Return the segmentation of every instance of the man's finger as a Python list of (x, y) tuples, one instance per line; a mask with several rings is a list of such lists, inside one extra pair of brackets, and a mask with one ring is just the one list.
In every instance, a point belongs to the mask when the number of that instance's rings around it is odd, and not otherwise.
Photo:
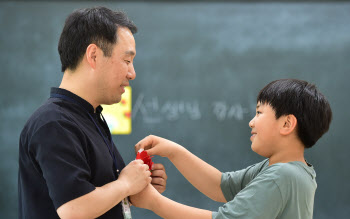
[(152, 173), (152, 177), (160, 177), (166, 180), (167, 180), (167, 176), (165, 172), (166, 171), (160, 170), (153, 170)]
[(149, 166), (147, 164), (143, 164), (143, 166), (146, 171), (150, 171)]
[(163, 164), (158, 163), (154, 163), (152, 166), (152, 170), (164, 170), (165, 172), (165, 169), (163, 165)]
[(144, 161), (140, 159), (135, 160), (131, 161), (132, 162), (143, 164), (144, 164)]
[(162, 179), (164, 178), (158, 177), (153, 177), (151, 183), (151, 184), (156, 185), (160, 185), (165, 186), (166, 184), (166, 180)]

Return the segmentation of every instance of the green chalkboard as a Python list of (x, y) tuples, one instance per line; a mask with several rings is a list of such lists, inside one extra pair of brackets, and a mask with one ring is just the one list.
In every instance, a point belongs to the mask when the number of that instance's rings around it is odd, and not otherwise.
[[(315, 83), (330, 101), (334, 115), (330, 130), (314, 147), (306, 152), (306, 159), (316, 167), (318, 187), (316, 192), (314, 218), (346, 218), (350, 213), (349, 184), (348, 157), (350, 150), (346, 131), (350, 122), (349, 110), (350, 54), (350, 4), (345, 2), (325, 3), (282, 3), (274, 2), (266, 3), (194, 2), (190, 3), (130, 2), (49, 2), (0, 2), (0, 75), (0, 104), (0, 218), (17, 218), (18, 139), (24, 124), (35, 109), (48, 98), (50, 87), (59, 85), (62, 76), (57, 49), (58, 39), (67, 15), (75, 9), (99, 4), (114, 9), (124, 9), (137, 25), (140, 31), (135, 35), (137, 54), (135, 60), (136, 80), (131, 83), (133, 90), (132, 134), (113, 137), (119, 150), (127, 163), (134, 159), (133, 145), (146, 135), (153, 134), (168, 138), (183, 145), (198, 156), (222, 171), (238, 170), (264, 159), (250, 150), (250, 129), (247, 124), (254, 115), (256, 94), (271, 80), (283, 78), (299, 78)], [(221, 205), (210, 200), (192, 187), (167, 159), (155, 158), (156, 162), (162, 162), (166, 167), (169, 178), (165, 196), (188, 205), (215, 211)], [(159, 218), (151, 212), (132, 207), (133, 218)]]

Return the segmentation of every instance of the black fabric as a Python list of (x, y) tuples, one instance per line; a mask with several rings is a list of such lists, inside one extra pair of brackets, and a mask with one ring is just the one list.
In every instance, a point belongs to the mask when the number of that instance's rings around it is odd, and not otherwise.
[[(19, 218), (58, 218), (56, 211), (62, 204), (86, 194), (97, 188), (117, 179), (116, 171), (113, 165), (113, 160), (107, 146), (95, 125), (89, 116), (88, 112), (95, 118), (106, 138), (111, 139), (110, 132), (107, 125), (101, 118), (102, 106), (97, 107), (95, 114), (92, 105), (78, 96), (66, 90), (55, 88), (51, 88), (51, 94), (61, 94), (73, 99), (77, 102), (75, 103), (57, 98), (49, 98), (29, 119), (21, 133), (19, 145), (19, 175), (18, 179), (19, 201)], [(120, 203), (99, 218), (123, 218), (121, 203)], [(126, 166), (114, 143), (112, 149), (116, 157), (118, 169), (121, 170)], [(83, 106), (86, 110), (82, 109)]]

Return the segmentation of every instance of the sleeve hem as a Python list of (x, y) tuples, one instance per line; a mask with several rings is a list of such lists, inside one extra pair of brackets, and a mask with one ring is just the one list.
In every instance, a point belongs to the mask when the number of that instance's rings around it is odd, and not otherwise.
[(221, 180), (220, 187), (225, 198), (227, 202), (233, 199), (235, 197), (230, 195), (231, 193), (230, 186), (225, 182), (227, 182), (227, 178), (226, 180), (228, 174), (224, 173), (222, 173), (221, 178)]
[(87, 194), (95, 190), (96, 188), (92, 185), (87, 185), (83, 190), (81, 189), (78, 191), (74, 191), (76, 192), (74, 194), (64, 195), (62, 196), (65, 197), (59, 200), (57, 198), (54, 204), (56, 210), (56, 212), (59, 207), (68, 202), (78, 198)]

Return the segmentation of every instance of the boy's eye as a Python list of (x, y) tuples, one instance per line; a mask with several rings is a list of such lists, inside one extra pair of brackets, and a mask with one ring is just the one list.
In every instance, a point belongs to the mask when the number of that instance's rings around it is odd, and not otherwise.
[(261, 114), (261, 112), (260, 111), (256, 111), (256, 114)]

